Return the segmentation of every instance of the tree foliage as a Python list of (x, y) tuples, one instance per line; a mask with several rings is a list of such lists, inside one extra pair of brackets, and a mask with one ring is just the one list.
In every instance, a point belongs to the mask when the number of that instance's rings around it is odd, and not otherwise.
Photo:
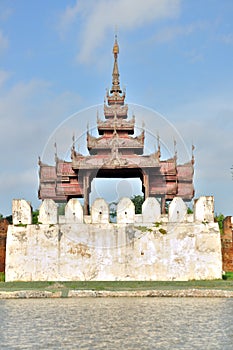
[(225, 218), (225, 216), (221, 213), (219, 214), (215, 214), (215, 219), (214, 217), (215, 222), (217, 222), (219, 226), (220, 232), (222, 235), (223, 231), (223, 222)]
[(38, 222), (39, 210), (36, 210), (32, 212), (32, 224), (38, 224)]
[(144, 197), (140, 195), (133, 195), (135, 196), (131, 197), (131, 201), (134, 203), (135, 209), (135, 214), (141, 214), (142, 212), (142, 205), (144, 201)]

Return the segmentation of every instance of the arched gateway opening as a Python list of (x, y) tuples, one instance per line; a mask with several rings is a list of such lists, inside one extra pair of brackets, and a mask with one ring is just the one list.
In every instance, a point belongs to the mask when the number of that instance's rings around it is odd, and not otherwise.
[(140, 179), (142, 186), (142, 190), (145, 199), (148, 197), (156, 197), (161, 199), (162, 212), (165, 212), (165, 202), (171, 200), (176, 196), (180, 197), (187, 201), (191, 200), (194, 196), (193, 179), (193, 158), (187, 163), (180, 165), (177, 164), (177, 158), (176, 153), (173, 158), (166, 160), (160, 160), (160, 144), (154, 153), (147, 155), (144, 154), (144, 142), (145, 134), (144, 129), (135, 137), (135, 117), (128, 119), (128, 106), (125, 102), (125, 91), (121, 90), (119, 78), (118, 63), (119, 46), (116, 38), (113, 48), (114, 62), (112, 76), (112, 88), (107, 92), (103, 110), (104, 118), (97, 117), (97, 123), (98, 137), (93, 136), (87, 130), (87, 147), (89, 154), (86, 156), (76, 151), (74, 143), (71, 152), (71, 162), (67, 162), (56, 158), (56, 165), (52, 166), (39, 162), (40, 168), (40, 178), (39, 199), (51, 198), (58, 202), (67, 201), (71, 198), (84, 198), (84, 214), (89, 214), (89, 198), (91, 191), (91, 185), (94, 179), (108, 179), (119, 178), (123, 179), (136, 178)]
[(137, 194), (145, 196), (144, 175), (142, 169), (137, 167), (128, 169), (126, 168), (102, 168), (92, 172), (89, 176), (86, 176), (86, 188), (87, 186), (86, 196), (84, 196), (84, 203), (83, 203), (85, 212), (90, 213), (90, 206), (96, 198), (103, 198), (109, 203), (114, 202), (118, 202), (120, 198), (125, 197), (131, 197)]
[(128, 178), (118, 177), (104, 178), (100, 177), (92, 180), (91, 186), (91, 190), (89, 199), (89, 203), (92, 204), (96, 198), (103, 198), (106, 202), (110, 203), (114, 202), (117, 203), (121, 197), (126, 197), (130, 198), (136, 195), (144, 196), (142, 189), (142, 180), (138, 177), (132, 177)]

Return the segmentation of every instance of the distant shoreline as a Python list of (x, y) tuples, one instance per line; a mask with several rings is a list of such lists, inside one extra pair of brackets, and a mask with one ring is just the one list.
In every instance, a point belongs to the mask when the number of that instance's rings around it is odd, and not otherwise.
[(196, 298), (233, 298), (233, 291), (222, 290), (206, 289), (179, 289), (175, 290), (130, 290), (120, 291), (90, 290), (69, 290), (65, 293), (62, 291), (52, 291), (30, 290), (8, 291), (0, 291), (0, 299), (30, 299), (63, 298), (94, 298), (125, 297), (162, 297), (185, 298), (189, 297)]

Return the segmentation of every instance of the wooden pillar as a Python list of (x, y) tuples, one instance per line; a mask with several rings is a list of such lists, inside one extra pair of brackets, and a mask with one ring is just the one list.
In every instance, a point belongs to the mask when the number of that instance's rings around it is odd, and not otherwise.
[(89, 213), (89, 193), (90, 179), (89, 175), (84, 175), (83, 180), (83, 185), (84, 201), (84, 215), (88, 215)]
[(143, 174), (143, 178), (144, 194), (144, 198), (145, 196), (144, 200), (145, 199), (149, 197), (149, 175), (147, 174)]
[(162, 214), (166, 214), (166, 205), (165, 207), (166, 203), (165, 196), (162, 196), (161, 199), (161, 212)]

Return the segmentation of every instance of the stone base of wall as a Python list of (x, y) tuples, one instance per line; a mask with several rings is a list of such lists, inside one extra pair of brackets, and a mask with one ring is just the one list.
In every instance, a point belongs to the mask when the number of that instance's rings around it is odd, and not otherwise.
[(8, 229), (6, 256), (6, 281), (69, 281), (76, 280), (84, 281), (95, 280), (99, 281), (116, 280), (152, 280), (156, 281), (218, 279), (222, 278), (222, 264), (220, 234), (218, 224), (213, 222), (207, 223), (175, 223), (140, 224), (46, 224), (18, 226), (11, 225)]

